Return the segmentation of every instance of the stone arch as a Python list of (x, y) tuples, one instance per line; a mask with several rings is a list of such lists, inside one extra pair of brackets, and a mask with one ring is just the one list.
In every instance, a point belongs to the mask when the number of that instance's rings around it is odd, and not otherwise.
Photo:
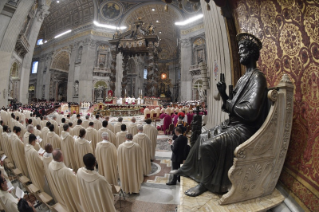
[(70, 57), (70, 52), (65, 50), (62, 50), (58, 52), (53, 56), (53, 58), (50, 69), (59, 70), (57, 71), (67, 72), (69, 71)]
[(105, 89), (109, 87), (108, 86), (106, 82), (101, 80), (99, 81), (98, 81), (94, 84), (94, 88), (104, 87)]

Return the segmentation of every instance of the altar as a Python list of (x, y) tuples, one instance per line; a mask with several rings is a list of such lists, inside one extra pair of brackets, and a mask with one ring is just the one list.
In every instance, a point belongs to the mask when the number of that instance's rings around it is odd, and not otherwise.
[(79, 114), (79, 105), (70, 105), (70, 112), (74, 114), (75, 112), (75, 114)]

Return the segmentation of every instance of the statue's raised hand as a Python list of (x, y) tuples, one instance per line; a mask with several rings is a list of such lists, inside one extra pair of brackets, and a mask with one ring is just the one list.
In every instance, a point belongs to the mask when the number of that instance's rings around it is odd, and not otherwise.
[(224, 82), (218, 82), (217, 84), (217, 88), (221, 96), (224, 96), (226, 93), (226, 83)]

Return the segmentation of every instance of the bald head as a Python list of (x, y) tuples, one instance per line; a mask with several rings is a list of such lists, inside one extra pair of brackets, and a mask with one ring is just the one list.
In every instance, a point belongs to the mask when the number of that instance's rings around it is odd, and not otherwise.
[(32, 134), (34, 130), (34, 126), (32, 125), (28, 125), (27, 127), (27, 131)]
[(53, 159), (54, 161), (59, 162), (63, 162), (63, 158), (62, 151), (59, 149), (55, 149), (55, 151), (54, 149), (52, 153)]

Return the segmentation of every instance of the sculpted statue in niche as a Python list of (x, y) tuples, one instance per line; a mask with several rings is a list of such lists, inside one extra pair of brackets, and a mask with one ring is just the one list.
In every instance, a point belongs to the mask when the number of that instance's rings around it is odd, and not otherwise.
[(74, 88), (74, 96), (78, 96), (79, 90), (79, 82), (77, 81), (75, 81)]
[(83, 48), (84, 47), (80, 46), (78, 52), (78, 54), (76, 62), (79, 63), (81, 62)]
[(232, 185), (228, 177), (228, 172), (233, 163), (234, 151), (236, 147), (251, 137), (260, 127), (263, 123), (267, 114), (266, 102), (267, 98), (266, 92), (267, 88), (266, 78), (262, 72), (256, 68), (256, 61), (258, 60), (262, 44), (260, 40), (254, 36), (246, 33), (242, 33), (237, 36), (239, 48), (240, 63), (246, 67), (246, 73), (238, 80), (237, 84), (232, 93), (233, 99), (226, 94), (226, 84), (223, 77), (217, 85), (217, 88), (223, 101), (222, 110), (230, 115), (228, 119), (205, 133), (201, 134), (192, 148), (183, 166), (178, 170), (170, 171), (174, 174), (189, 177), (200, 183), (196, 186), (186, 191), (185, 194), (189, 196), (197, 196), (208, 190), (212, 192), (221, 193), (227, 192)]

